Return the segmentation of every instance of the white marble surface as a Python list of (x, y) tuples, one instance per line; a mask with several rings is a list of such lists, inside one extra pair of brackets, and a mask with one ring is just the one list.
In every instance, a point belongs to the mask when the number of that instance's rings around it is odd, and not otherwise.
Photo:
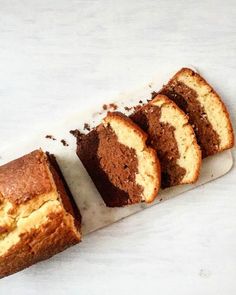
[[(53, 0), (24, 1), (0, 0), (0, 132), (1, 146), (11, 143), (17, 144), (17, 138), (28, 137), (44, 125), (53, 124), (77, 109), (82, 109), (92, 104), (102, 104), (103, 99), (116, 96), (121, 91), (132, 90), (144, 84), (165, 67), (176, 67), (187, 64), (193, 64), (202, 72), (222, 95), (231, 112), (234, 128), (236, 121), (235, 82), (236, 70), (236, 8), (235, 1), (169, 1), (129, 0), (79, 1)], [(236, 182), (236, 166), (222, 178), (138, 214), (86, 237), (82, 243), (47, 261), (0, 281), (0, 294), (144, 294), (225, 294), (236, 295)]]

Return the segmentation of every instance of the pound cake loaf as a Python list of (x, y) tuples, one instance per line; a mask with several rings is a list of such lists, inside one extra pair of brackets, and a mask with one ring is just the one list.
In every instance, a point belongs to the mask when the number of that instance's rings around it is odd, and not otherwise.
[(188, 118), (180, 108), (172, 101), (163, 95), (157, 95), (152, 101), (140, 108), (129, 117), (144, 130), (149, 135), (148, 142), (156, 150), (161, 166), (161, 186), (164, 188), (180, 184), (192, 183), (196, 181), (199, 175), (201, 164), (201, 153), (200, 148), (197, 143), (195, 135), (191, 125), (188, 122)]
[(0, 167), (0, 278), (12, 274), (37, 262), (48, 258), (74, 244), (78, 243), (81, 239), (80, 226), (81, 222), (79, 212), (73, 200), (71, 195), (53, 155), (46, 154), (41, 150), (35, 150), (33, 152)]
[(189, 121), (193, 126), (197, 139), (202, 151), (203, 158), (233, 147), (234, 143), (234, 139), (233, 130), (227, 110), (219, 95), (214, 90), (199, 74), (188, 68), (183, 68), (164, 86), (160, 93), (166, 95), (176, 103), (189, 117)]
[(155, 151), (151, 148), (147, 147), (146, 143), (147, 135), (134, 123), (126, 116), (118, 112), (108, 112), (102, 123), (86, 135), (77, 137), (77, 154), (85, 167), (101, 195), (104, 201), (108, 207), (119, 207), (144, 201), (148, 203), (153, 201), (157, 195), (160, 185), (160, 165)]

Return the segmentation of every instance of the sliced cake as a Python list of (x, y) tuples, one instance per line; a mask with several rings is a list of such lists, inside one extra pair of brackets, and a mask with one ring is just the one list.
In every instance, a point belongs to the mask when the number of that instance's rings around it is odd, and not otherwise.
[(119, 207), (144, 201), (148, 203), (154, 200), (157, 195), (160, 185), (160, 168), (158, 159), (155, 151), (151, 148), (147, 147), (146, 143), (147, 135), (134, 123), (126, 116), (118, 112), (109, 112), (101, 124), (86, 135), (77, 137), (77, 154), (87, 170), (107, 206), (112, 207)]
[(180, 184), (192, 183), (196, 181), (199, 175), (201, 163), (201, 152), (196, 140), (194, 132), (191, 126), (188, 122), (188, 118), (178, 106), (164, 95), (157, 95), (152, 101), (138, 109), (130, 118), (144, 130), (149, 135), (148, 142), (156, 151), (161, 165), (162, 181), (161, 185), (164, 188)]
[(202, 150), (203, 157), (209, 156), (230, 148), (234, 146), (234, 137), (229, 115), (226, 108), (219, 95), (214, 90), (199, 74), (188, 68), (183, 68), (167, 83), (159, 93), (167, 96), (177, 104), (189, 117), (189, 121), (193, 127), (199, 144)]
[(80, 215), (62, 175), (58, 165), (54, 156), (43, 153), (40, 149), (0, 167), (0, 278), (18, 271), (31, 265), (39, 261), (46, 259), (70, 246), (79, 242), (81, 238), (80, 227)]

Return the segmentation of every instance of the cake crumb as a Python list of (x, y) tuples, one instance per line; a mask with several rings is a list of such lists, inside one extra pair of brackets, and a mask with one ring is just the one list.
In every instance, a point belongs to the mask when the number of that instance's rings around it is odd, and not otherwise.
[(46, 139), (50, 139), (54, 141), (57, 139), (52, 135), (46, 135), (45, 137)]
[(110, 110), (111, 109), (115, 110), (119, 107), (114, 103), (109, 103), (111, 104), (104, 104), (103, 106), (103, 110)]
[(79, 130), (80, 129), (76, 129), (74, 130), (70, 130), (70, 133), (78, 139), (76, 140), (79, 140), (84, 136), (86, 135)]
[(61, 142), (63, 145), (64, 146), (69, 146), (69, 144), (65, 141), (67, 140), (62, 139)]
[(89, 131), (91, 130), (91, 128), (89, 124), (88, 123), (84, 123), (84, 128), (82, 129)]
[(133, 107), (124, 106), (126, 107), (123, 108), (127, 111), (131, 111)]
[(113, 103), (111, 103), (110, 105), (109, 103), (109, 108), (115, 110), (119, 107), (115, 104)]
[(153, 99), (158, 93), (155, 91), (154, 90), (151, 94), (151, 99)]

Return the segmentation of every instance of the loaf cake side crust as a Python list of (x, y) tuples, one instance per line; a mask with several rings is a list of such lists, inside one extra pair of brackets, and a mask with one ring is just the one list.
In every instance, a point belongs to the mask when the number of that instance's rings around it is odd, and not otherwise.
[[(57, 174), (58, 179), (54, 182), (57, 167), (52, 175), (51, 171), (53, 164), (49, 162), (48, 156), (40, 150), (31, 153), (0, 167), (0, 253), (0, 278), (11, 274), (31, 265), (38, 261), (45, 259), (80, 241), (81, 240), (80, 227), (80, 215), (76, 221), (76, 210), (69, 206), (63, 206), (62, 198), (69, 199), (62, 181)], [(16, 182), (13, 182), (15, 172)], [(9, 176), (9, 188), (7, 185)], [(30, 178), (28, 183), (26, 178)], [(18, 196), (17, 193), (23, 194)], [(29, 183), (33, 184), (30, 187)]]
[(50, 177), (47, 170), (46, 159), (43, 153), (36, 150), (29, 154), (18, 159), (12, 161), (0, 167), (0, 190), (5, 199), (9, 200), (12, 204), (19, 205), (25, 203), (30, 200), (38, 196), (49, 193), (53, 190), (52, 185)]
[(195, 132), (204, 157), (211, 155), (229, 148), (233, 147), (234, 143), (234, 137), (233, 130), (228, 111), (221, 98), (211, 86), (206, 82), (204, 78), (190, 69), (184, 68), (177, 72), (174, 76), (160, 92), (161, 94), (165, 94), (176, 103), (181, 108), (186, 112), (193, 127)]

